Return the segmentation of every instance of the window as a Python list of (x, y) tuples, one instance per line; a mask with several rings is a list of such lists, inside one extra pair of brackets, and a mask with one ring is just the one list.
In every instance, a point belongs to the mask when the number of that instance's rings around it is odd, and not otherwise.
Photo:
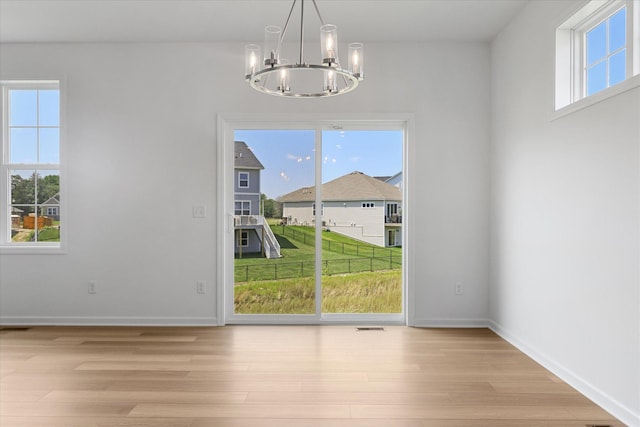
[(249, 246), (249, 232), (247, 231), (242, 231), (239, 233), (239, 237), (238, 246), (247, 247)]
[(240, 215), (247, 216), (251, 214), (251, 202), (249, 201), (236, 201), (235, 204), (235, 210), (234, 214), (236, 215)]
[(247, 172), (239, 172), (238, 175), (238, 184), (239, 188), (248, 188), (249, 186), (249, 173)]
[(10, 82), (2, 81), (2, 146), (1, 205), (2, 211), (11, 213), (3, 217), (11, 220), (4, 220), (0, 229), (0, 235), (2, 246), (49, 246), (60, 247), (61, 237), (61, 186), (60, 90), (58, 82)]
[(362, 204), (362, 208), (375, 208), (375, 202), (363, 202)]
[[(315, 216), (316, 214), (316, 205), (314, 202), (312, 205), (312, 216)], [(324, 203), (322, 203), (321, 206), (321, 216), (324, 216)]]
[[(599, 93), (604, 93), (599, 98), (611, 95), (627, 88), (623, 83), (640, 73), (640, 5), (630, 0), (592, 0), (573, 14), (572, 16), (556, 29), (556, 110)], [(617, 86), (619, 88), (612, 93), (604, 90)]]

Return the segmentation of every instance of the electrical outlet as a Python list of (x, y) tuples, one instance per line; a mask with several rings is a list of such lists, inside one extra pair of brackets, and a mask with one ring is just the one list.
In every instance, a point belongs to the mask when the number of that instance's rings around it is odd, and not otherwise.
[(206, 292), (206, 283), (204, 280), (200, 280), (196, 282), (196, 293), (201, 294), (205, 294)]
[(94, 294), (96, 293), (96, 289), (97, 285), (95, 280), (94, 282), (93, 280), (88, 282), (88, 286), (87, 291), (88, 289), (88, 294)]
[(456, 282), (455, 287), (455, 295), (463, 295), (463, 287), (462, 282)]

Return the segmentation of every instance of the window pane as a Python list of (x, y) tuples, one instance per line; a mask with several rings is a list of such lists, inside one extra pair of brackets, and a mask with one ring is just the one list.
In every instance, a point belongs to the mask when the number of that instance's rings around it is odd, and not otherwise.
[(51, 163), (56, 164), (60, 163), (59, 148), (60, 140), (58, 128), (41, 128), (40, 131), (39, 159), (39, 163)]
[(626, 8), (623, 8), (609, 19), (609, 51), (610, 53), (625, 46), (626, 38)]
[(17, 205), (19, 206), (11, 206), (11, 241), (16, 242), (29, 242), (34, 241), (35, 237), (34, 225), (35, 223), (35, 206)]
[(59, 107), (60, 103), (59, 94), (59, 90), (41, 90), (39, 93), (39, 126), (59, 126)]
[[(315, 269), (316, 259), (314, 222), (310, 214), (313, 196), (309, 197), (315, 181), (315, 164), (314, 160), (315, 134), (314, 130), (235, 130), (235, 153), (242, 152), (246, 154), (242, 161), (236, 156), (236, 170), (245, 168), (248, 161), (255, 167), (265, 167), (249, 174), (249, 191), (236, 187), (234, 199), (244, 198), (246, 202), (242, 204), (243, 213), (251, 216), (245, 224), (239, 225), (236, 221), (235, 240), (245, 246), (236, 244), (234, 266), (234, 314), (315, 314)], [(285, 208), (283, 199), (290, 200)], [(297, 192), (304, 187), (305, 193)], [(298, 200), (300, 195), (304, 196), (302, 200)]]
[(59, 204), (59, 171), (38, 171), (37, 196), (37, 202), (45, 204)]
[(587, 95), (591, 95), (597, 92), (602, 90), (607, 87), (606, 72), (606, 67), (607, 63), (608, 62), (604, 61), (600, 63), (587, 70)]
[(626, 49), (624, 49), (616, 54), (612, 56), (609, 61), (609, 85), (611, 86), (621, 82), (625, 80), (626, 74)]
[(403, 132), (399, 130), (377, 131), (353, 130), (324, 130), (322, 136), (323, 168), (322, 172), (324, 208), (322, 212), (322, 255), (323, 266), (322, 285), (322, 313), (402, 313), (402, 222), (400, 215), (386, 215), (394, 209), (387, 205), (392, 204), (397, 208), (402, 206), (402, 154)]
[(9, 92), (10, 112), (10, 126), (37, 126), (37, 90), (12, 90)]
[(37, 128), (12, 128), (10, 131), (10, 161), (13, 163), (37, 163)]
[(35, 204), (35, 170), (10, 170), (11, 178), (11, 192), (10, 197), (11, 203), (16, 205), (21, 204), (29, 205), (31, 204)]
[(38, 209), (38, 228), (37, 241), (44, 242), (60, 242), (60, 206), (43, 206)]
[(606, 21), (605, 21), (587, 33), (586, 37), (587, 41), (586, 52), (587, 50), (587, 66), (592, 64), (606, 55)]

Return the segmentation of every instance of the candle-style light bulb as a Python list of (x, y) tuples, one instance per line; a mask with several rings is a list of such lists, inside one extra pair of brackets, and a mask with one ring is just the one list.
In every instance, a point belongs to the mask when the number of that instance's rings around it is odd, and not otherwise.
[(260, 56), (261, 58), (260, 47), (254, 44), (249, 45), (245, 46), (245, 74), (247, 78), (253, 75), (260, 70), (258, 64)]
[(335, 77), (335, 73), (332, 69), (325, 71), (325, 76), (324, 91), (329, 93), (336, 92), (337, 90), (337, 82)]
[(324, 64), (330, 65), (339, 63), (338, 58), (338, 50), (337, 27), (331, 24), (325, 24), (320, 27), (321, 33), (321, 51)]
[[(287, 68), (281, 68), (278, 74), (279, 76), (279, 85), (277, 86), (277, 90), (282, 93), (288, 92), (290, 91), (289, 80), (289, 72)], [(281, 59), (281, 66), (288, 65), (288, 61), (285, 59)]]
[(349, 59), (348, 70), (357, 78), (361, 80), (363, 79), (363, 67), (364, 63), (363, 52), (363, 43), (350, 43), (349, 46)]
[(255, 52), (251, 52), (250, 59), (250, 66), (251, 74), (254, 74), (255, 72), (255, 67), (257, 62), (257, 58), (256, 57)]

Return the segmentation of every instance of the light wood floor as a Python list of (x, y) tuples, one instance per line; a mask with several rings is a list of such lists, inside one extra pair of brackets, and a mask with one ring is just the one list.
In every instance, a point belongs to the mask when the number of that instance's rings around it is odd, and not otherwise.
[(583, 427), (588, 424), (619, 426), (624, 425), (487, 329), (421, 329), (387, 326), (384, 331), (359, 331), (353, 326), (234, 326), (216, 328), (78, 327), (36, 327), (25, 330), (0, 329), (0, 426), (5, 427), (145, 426), (162, 427), (246, 426), (293, 427), (482, 427), (550, 426)]

